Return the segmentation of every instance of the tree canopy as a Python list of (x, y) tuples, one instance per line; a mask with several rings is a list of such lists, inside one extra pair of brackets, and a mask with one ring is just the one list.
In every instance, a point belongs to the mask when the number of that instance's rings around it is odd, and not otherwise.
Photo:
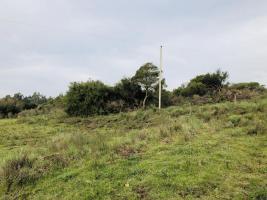
[(177, 95), (186, 96), (190, 96), (197, 95), (201, 96), (219, 91), (224, 85), (228, 77), (229, 76), (227, 72), (223, 72), (219, 70), (218, 70), (214, 73), (209, 73), (201, 75), (199, 75), (192, 79), (190, 81), (187, 85), (183, 85), (175, 90), (173, 92)]
[(144, 109), (146, 105), (146, 101), (149, 95), (149, 93), (154, 91), (155, 89), (155, 85), (157, 85), (159, 78), (159, 71), (158, 67), (151, 63), (146, 63), (137, 70), (135, 75), (133, 78), (136, 83), (141, 86), (145, 93), (145, 96), (143, 102), (143, 107)]

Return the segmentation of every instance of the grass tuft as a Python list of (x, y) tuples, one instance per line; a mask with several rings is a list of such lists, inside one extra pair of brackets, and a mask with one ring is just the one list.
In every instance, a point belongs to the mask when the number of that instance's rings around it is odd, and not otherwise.
[(2, 175), (4, 183), (6, 187), (6, 191), (8, 192), (13, 188), (11, 187), (22, 186), (31, 183), (32, 183), (39, 178), (39, 174), (33, 167), (33, 160), (29, 159), (27, 155), (23, 155), (18, 157), (7, 161), (2, 170)]

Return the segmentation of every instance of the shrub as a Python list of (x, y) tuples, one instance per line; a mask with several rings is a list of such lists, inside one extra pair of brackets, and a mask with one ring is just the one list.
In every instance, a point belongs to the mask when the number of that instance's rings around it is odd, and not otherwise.
[(114, 147), (115, 153), (125, 158), (129, 158), (135, 156), (136, 156), (144, 151), (144, 146), (142, 145), (135, 145), (128, 142), (122, 144), (118, 144), (120, 145)]
[(224, 84), (228, 77), (228, 73), (226, 72), (222, 72), (218, 70), (214, 73), (209, 73), (201, 75), (199, 75), (192, 79), (190, 81), (186, 86), (184, 85), (174, 90), (174, 94), (180, 96), (178, 95), (189, 97), (196, 95), (202, 96), (208, 94), (212, 94), (219, 91), (224, 85)]
[(11, 116), (16, 114), (20, 112), (23, 108), (23, 106), (20, 102), (13, 98), (9, 96), (6, 97), (1, 99), (0, 100), (0, 112), (3, 117), (11, 117)]
[(69, 90), (67, 93), (66, 98), (66, 111), (69, 115), (76, 116), (87, 116), (97, 114), (106, 114), (110, 112), (107, 105), (110, 100), (112, 100), (113, 96), (113, 92), (112, 88), (109, 87), (99, 81), (89, 81), (87, 82), (83, 82), (79, 83), (75, 82), (70, 85)]
[(265, 124), (265, 123), (262, 122), (262, 121), (258, 121), (254, 123), (252, 127), (249, 127), (247, 134), (249, 135), (253, 135), (266, 134), (267, 132), (267, 128)]
[(208, 91), (206, 87), (203, 83), (199, 82), (191, 82), (187, 87), (182, 90), (181, 95), (184, 96), (189, 96), (198, 95), (202, 96), (208, 92), (206, 91)]
[(50, 155), (49, 156), (45, 156), (43, 159), (49, 162), (46, 164), (48, 164), (50, 169), (60, 169), (65, 167), (68, 166), (69, 162), (69, 161), (64, 155), (58, 153)]
[(228, 118), (229, 122), (231, 122), (234, 126), (238, 126), (241, 120), (241, 117), (238, 115), (232, 115)]
[(4, 118), (6, 117), (10, 118), (14, 117), (19, 113), (24, 110), (36, 108), (37, 106), (42, 104), (46, 102), (47, 101), (46, 97), (38, 93), (34, 93), (32, 96), (24, 97), (22, 94), (18, 93), (12, 97), (9, 95), (8, 95), (0, 100), (0, 118)]
[(33, 161), (30, 159), (25, 155), (21, 157), (12, 159), (12, 160), (7, 161), (4, 167), (3, 168), (3, 177), (6, 187), (8, 193), (11, 190), (12, 186), (20, 186), (25, 185), (25, 184), (34, 182), (38, 177), (38, 173), (34, 170), (33, 165)]
[(253, 90), (263, 91), (264, 90), (264, 86), (259, 84), (258, 82), (247, 82), (242, 83), (233, 84), (229, 87), (232, 89), (242, 90), (246, 89)]
[(122, 78), (120, 82), (115, 85), (114, 89), (116, 93), (124, 104), (123, 106), (132, 109), (139, 107), (144, 97), (144, 94), (140, 85), (139, 85), (131, 78)]

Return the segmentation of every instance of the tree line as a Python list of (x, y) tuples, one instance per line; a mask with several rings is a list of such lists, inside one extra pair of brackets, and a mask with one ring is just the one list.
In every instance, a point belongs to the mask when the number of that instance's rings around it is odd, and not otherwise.
[[(156, 106), (158, 103), (159, 77), (159, 68), (151, 63), (146, 63), (139, 68), (133, 77), (125, 78), (121, 80), (114, 86), (106, 86), (103, 82), (99, 81), (75, 82), (71, 84), (66, 95), (66, 111), (69, 115), (76, 116), (85, 116), (97, 114), (104, 114), (121, 112), (141, 108), (145, 109), (148, 106)], [(234, 99), (237, 95), (239, 99), (248, 98), (255, 93), (261, 92), (266, 89), (257, 82), (234, 84), (230, 85), (227, 81), (229, 76), (228, 72), (217, 70), (216, 72), (199, 75), (189, 81), (189, 83), (181, 86), (171, 91), (166, 90), (167, 84), (166, 86), (165, 79), (162, 80), (162, 106), (165, 107), (173, 105), (178, 105), (185, 102), (200, 103), (208, 103)]]
[(37, 92), (36, 92), (29, 96), (24, 96), (23, 94), (19, 93), (14, 94), (13, 96), (9, 95), (5, 96), (4, 98), (0, 98), (0, 118), (12, 117), (24, 110), (27, 110), (37, 108), (37, 106), (42, 104), (48, 101), (48, 98), (47, 98), (43, 95)]
[[(118, 83), (113, 86), (109, 86), (98, 80), (91, 80), (84, 82), (75, 82), (71, 83), (66, 94), (55, 98), (47, 98), (39, 93), (34, 93), (33, 95), (24, 97), (22, 94), (18, 93), (12, 96), (8, 95), (0, 100), (0, 118), (16, 116), (21, 111), (30, 109), (34, 109), (43, 104), (52, 104), (60, 99), (59, 103), (70, 116), (86, 116), (100, 114), (105, 114), (122, 112), (149, 107), (155, 107), (158, 103), (159, 77), (159, 68), (152, 63), (144, 63), (136, 72), (133, 77), (122, 78)], [(229, 76), (228, 72), (217, 70), (216, 72), (199, 75), (190, 80), (189, 83), (183, 85), (169, 92), (164, 78), (162, 81), (162, 106), (165, 107), (189, 102), (194, 103), (208, 103), (237, 99), (248, 98), (261, 92), (265, 91), (265, 87), (256, 82), (232, 84), (227, 82)]]

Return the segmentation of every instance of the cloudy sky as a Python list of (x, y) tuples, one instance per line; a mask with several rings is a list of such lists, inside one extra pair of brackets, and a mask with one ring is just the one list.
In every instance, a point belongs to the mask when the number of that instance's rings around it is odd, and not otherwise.
[(164, 45), (164, 73), (169, 89), (173, 89), (198, 74), (214, 71), (218, 68), (230, 72), (230, 82), (257, 81), (263, 84), (267, 84), (267, 0), (261, 0), (133, 0), (0, 0), (0, 96), (14, 93), (19, 91), (27, 95), (35, 91), (51, 96), (55, 96), (66, 91), (70, 82), (77, 81), (85, 81), (89, 79), (99, 79), (108, 84), (113, 84), (123, 77), (133, 75), (137, 68), (146, 62), (159, 63), (159, 45)]

